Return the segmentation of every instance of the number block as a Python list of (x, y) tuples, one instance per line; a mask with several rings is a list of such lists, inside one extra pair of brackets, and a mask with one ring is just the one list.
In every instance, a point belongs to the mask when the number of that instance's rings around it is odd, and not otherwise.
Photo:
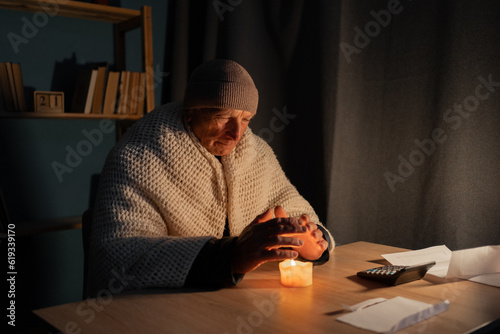
[(38, 112), (64, 113), (64, 92), (44, 91), (34, 91), (34, 111)]

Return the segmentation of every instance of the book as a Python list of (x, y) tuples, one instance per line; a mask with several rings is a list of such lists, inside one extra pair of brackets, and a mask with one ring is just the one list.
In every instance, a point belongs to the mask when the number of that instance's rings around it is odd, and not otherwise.
[(107, 66), (101, 66), (97, 68), (97, 73), (96, 77), (94, 93), (91, 112), (93, 114), (101, 114), (102, 112), (104, 94), (105, 84), (107, 72)]
[(72, 100), (72, 106), (70, 112), (75, 113), (83, 113), (85, 109), (85, 104), (86, 104), (89, 87), (90, 82), (92, 74), (92, 69), (86, 68), (79, 71), (77, 78), (74, 92)]
[(9, 62), (5, 63), (5, 64), (7, 72), (10, 89), (12, 101), (13, 101), (14, 111), (18, 111), (19, 109), (18, 101), (15, 88), (14, 75), (12, 68), (12, 63)]
[(23, 112), (27, 111), (26, 110), (26, 101), (24, 93), (24, 85), (22, 76), (21, 65), (18, 63), (11, 63), (14, 81), (14, 86), (11, 90), (15, 90), (15, 94), (17, 99), (18, 111)]
[(1, 90), (5, 106), (5, 111), (15, 111), (14, 106), (9, 79), (6, 66), (6, 63), (0, 63), (0, 80)]
[(145, 88), (146, 82), (146, 75), (145, 71), (140, 73), (140, 78), (139, 82), (141, 89), (138, 93), (138, 99), (137, 114), (140, 115), (144, 115), (144, 111), (146, 92), (146, 86)]
[(95, 87), (97, 79), (98, 71), (97, 69), (93, 69), (91, 72), (90, 82), (89, 82), (86, 101), (85, 103), (85, 107), (83, 112), (86, 114), (90, 114), (92, 110), (94, 94), (95, 92)]
[(146, 75), (142, 72), (138, 72), (122, 71), (119, 88), (119, 93), (117, 113), (119, 114), (138, 115), (142, 115), (144, 111), (145, 95), (145, 85)]
[(126, 114), (127, 112), (127, 108), (128, 98), (127, 94), (129, 82), (130, 72), (126, 71), (122, 71), (121, 76), (119, 90), (118, 114)]
[(120, 72), (110, 71), (108, 75), (107, 85), (106, 85), (104, 102), (103, 107), (103, 114), (114, 114), (115, 109), (118, 95), (118, 91), (120, 76)]
[(140, 77), (140, 73), (138, 72), (131, 72), (131, 76), (129, 88), (129, 103), (128, 114), (132, 114), (133, 115), (137, 113), (138, 103), (138, 92), (140, 89), (140, 83), (139, 85)]
[(128, 109), (128, 114), (137, 115), (143, 115), (144, 110), (145, 94), (145, 81), (146, 77), (144, 72), (131, 72), (131, 75), (128, 98), (129, 98)]

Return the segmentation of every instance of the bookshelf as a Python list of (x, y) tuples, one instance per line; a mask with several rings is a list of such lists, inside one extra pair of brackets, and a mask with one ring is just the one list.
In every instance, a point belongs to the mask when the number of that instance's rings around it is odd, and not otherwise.
[[(140, 10), (136, 10), (75, 1), (59, 0), (0, 0), (0, 9), (30, 12), (38, 12), (43, 11), (41, 4), (48, 6), (55, 11), (55, 15), (76, 19), (100, 21), (113, 24), (114, 32), (114, 40), (109, 44), (114, 46), (114, 65), (116, 71), (124, 71), (126, 62), (125, 41), (126, 33), (136, 29), (140, 29), (141, 38), (142, 70), (146, 73), (145, 84), (145, 113), (153, 110), (155, 106), (153, 68), (152, 25), (152, 14), (150, 6), (143, 6)], [(126, 126), (142, 117), (142, 115), (102, 114), (95, 114), (73, 113), (69, 110), (63, 113), (23, 112), (0, 112), (0, 119), (83, 119), (110, 119), (120, 121), (117, 127), (118, 134), (123, 131), (122, 126)], [(54, 231), (81, 228), (81, 216), (73, 216), (39, 221), (21, 222), (16, 223), (18, 235), (28, 235)]]
[(48, 119), (46, 118), (55, 119), (100, 119), (125, 120), (136, 120), (140, 119), (143, 115), (128, 115), (114, 114), (110, 115), (98, 114), (71, 113), (49, 113), (37, 112), (39, 113), (31, 112), (1, 112), (0, 117), (6, 118), (31, 119)]
[[(36, 0), (0, 0), (0, 9), (34, 12), (39, 12), (43, 10), (41, 4), (49, 6), (57, 13), (54, 15), (79, 19), (109, 22), (114, 25), (114, 59), (116, 71), (125, 71), (125, 36), (127, 32), (136, 29), (141, 29), (142, 68), (146, 74), (145, 85), (146, 89), (145, 96), (145, 113), (153, 110), (155, 105), (154, 98), (152, 31), (151, 6), (143, 6), (140, 10), (136, 10), (75, 1), (47, 0), (42, 1)], [(143, 115), (108, 115), (75, 113), (67, 112), (63, 113), (7, 112), (0, 112), (0, 118), (43, 118), (70, 119), (99, 119), (134, 120), (138, 119)]]

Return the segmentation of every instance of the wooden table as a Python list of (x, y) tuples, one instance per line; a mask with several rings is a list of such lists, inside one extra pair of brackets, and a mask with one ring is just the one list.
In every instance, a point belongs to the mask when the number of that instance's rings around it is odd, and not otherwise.
[(103, 299), (94, 299), (36, 310), (36, 314), (65, 333), (286, 333), (371, 333), (340, 322), (335, 319), (344, 313), (341, 303), (351, 305), (376, 297), (392, 298), (399, 296), (435, 304), (447, 299), (452, 303), (448, 311), (400, 331), (402, 333), (462, 333), (500, 317), (500, 289), (465, 280), (447, 281), (428, 274), (421, 280), (390, 287), (374, 282), (361, 279), (356, 276), (357, 271), (385, 264), (381, 254), (397, 252), (403, 249), (364, 242), (357, 242), (337, 247), (328, 263), (314, 268), (313, 286), (303, 288), (289, 288), (281, 286), (277, 263), (269, 263), (248, 274), (237, 287), (215, 291), (182, 291), (160, 290), (135, 292)]

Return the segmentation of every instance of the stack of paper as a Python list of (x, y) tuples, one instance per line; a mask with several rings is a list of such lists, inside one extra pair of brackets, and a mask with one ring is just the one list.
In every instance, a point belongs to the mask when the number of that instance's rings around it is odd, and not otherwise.
[(392, 333), (406, 327), (427, 319), (449, 309), (449, 300), (434, 305), (401, 297), (396, 297), (388, 300), (381, 298), (366, 301), (348, 308), (355, 311), (346, 315), (338, 317), (337, 320), (350, 324), (350, 325), (379, 333)]
[(436, 262), (435, 266), (429, 269), (428, 273), (442, 278), (446, 277), (446, 275), (451, 257), (452, 252), (444, 244), (415, 251), (411, 251), (381, 255), (393, 265), (401, 265), (410, 266), (432, 261)]
[(486, 246), (470, 249), (455, 251), (452, 254), (448, 271), (447, 277), (457, 277), (481, 283), (500, 287), (500, 246)]
[(487, 246), (455, 251), (451, 252), (446, 246), (442, 245), (427, 248), (415, 251), (404, 252), (381, 255), (393, 265), (413, 265), (425, 262), (436, 261), (436, 265), (427, 272), (439, 277), (470, 279), (469, 280), (481, 283), (500, 287), (500, 246)]

